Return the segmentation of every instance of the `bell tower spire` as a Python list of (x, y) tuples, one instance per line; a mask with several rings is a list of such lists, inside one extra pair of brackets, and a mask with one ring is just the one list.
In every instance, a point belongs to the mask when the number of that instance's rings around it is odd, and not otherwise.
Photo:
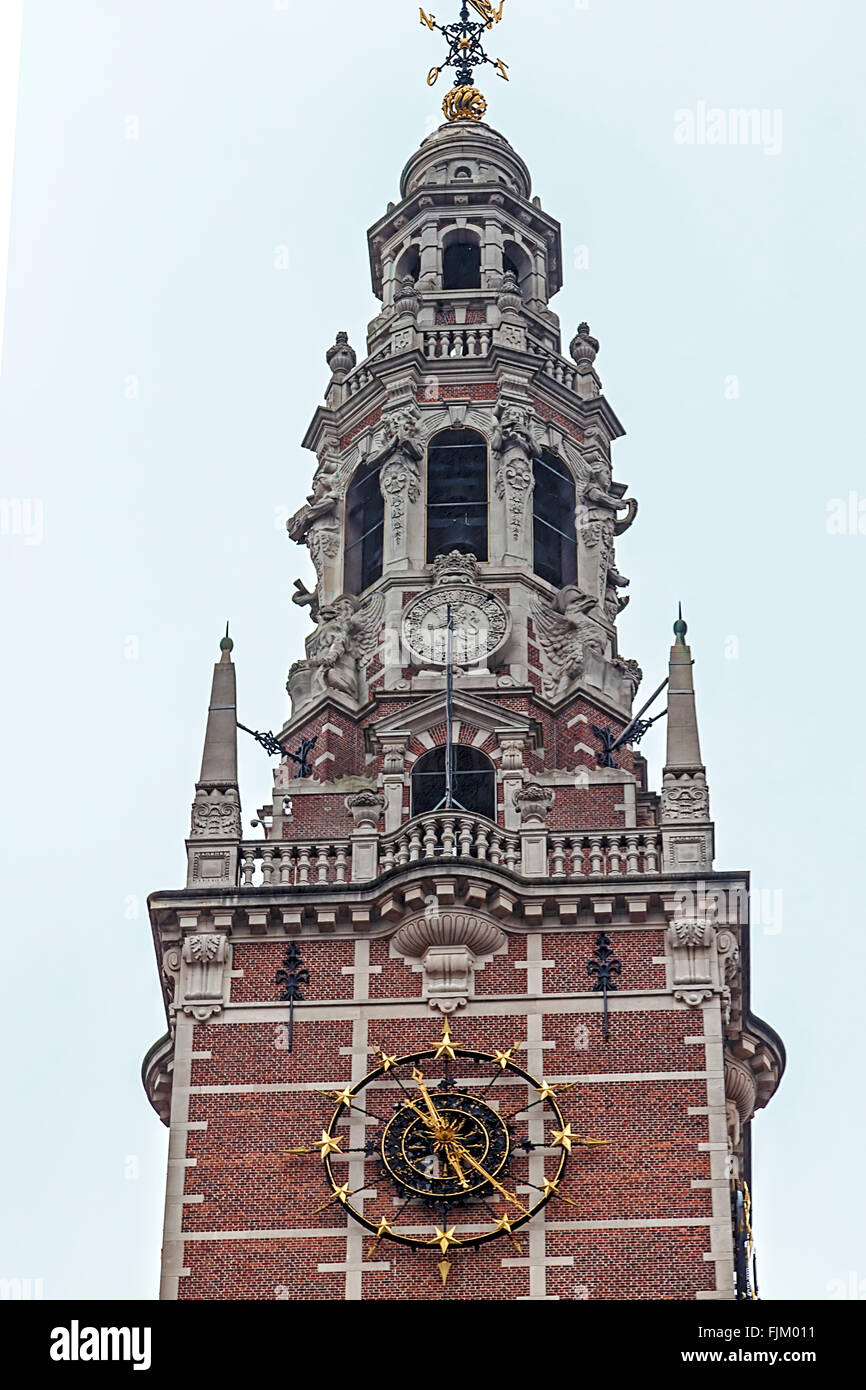
[(241, 836), (241, 811), (237, 767), (237, 716), (236, 671), (230, 656), (234, 646), (227, 623), (226, 632), (220, 643), (221, 657), (214, 667), (200, 774), (192, 806), (190, 836), (187, 842), (188, 858), (187, 885), (234, 883), (237, 875), (238, 849)]
[[(721, 1299), (750, 1296), (727, 1207), (730, 1174), (747, 1181), (750, 1117), (772, 1095), (785, 1062), (779, 1039), (748, 1012), (748, 926), (733, 909), (718, 923), (703, 910), (714, 884), (732, 905), (749, 901), (745, 873), (713, 873), (713, 838), (685, 622), (678, 617), (667, 680), (649, 701), (636, 701), (643, 671), (620, 651), (619, 615), (630, 600), (623, 565), (639, 504), (615, 472), (614, 444), (624, 433), (595, 368), (600, 344), (585, 321), (564, 340), (551, 302), (563, 283), (561, 227), (533, 192), (529, 167), (504, 136), (486, 124), (474, 73), (486, 64), (509, 76), (483, 47), (503, 12), (487, 0), (465, 0), (451, 25), (421, 11), (421, 22), (447, 39), (446, 66), (457, 74), (440, 124), (407, 159), (397, 194), (368, 233), (375, 311), (363, 354), (342, 331), (325, 355), (330, 373), (302, 444), (314, 455), (310, 493), (286, 525), (315, 572), (294, 587), (311, 629), (288, 674), (286, 721), (254, 739), (276, 763), (256, 839), (241, 839), (235, 672), (227, 633), (216, 665), (188, 848), (187, 886), (149, 898), (171, 1033), (146, 1066), (148, 1092), (173, 1131), (163, 1261), (166, 1298), (278, 1298), (448, 1300), (573, 1298), (577, 1276), (592, 1299)], [(667, 762), (659, 795), (635, 746), (653, 721), (641, 716), (670, 683)]]
[(661, 813), (664, 848), (672, 867), (710, 869), (713, 861), (713, 827), (710, 820), (709, 793), (700, 747), (691, 650), (686, 641), (688, 629), (680, 606), (674, 629), (675, 641), (670, 650), (666, 758), (663, 774)]

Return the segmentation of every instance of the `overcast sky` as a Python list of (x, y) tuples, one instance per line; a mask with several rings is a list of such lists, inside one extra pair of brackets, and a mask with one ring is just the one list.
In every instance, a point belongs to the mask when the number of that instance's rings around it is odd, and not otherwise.
[[(343, 327), (361, 356), (372, 299), (365, 232), (398, 193), (400, 169), (440, 116), (424, 76), (440, 50), (409, 0), (306, 5), (294, 0), (27, 0), (24, 17), (0, 399), (0, 578), (3, 595), (3, 887), (4, 1225), (0, 1277), (42, 1279), (46, 1297), (151, 1297), (156, 1295), (167, 1135), (140, 1090), (140, 1057), (165, 1027), (145, 905), (148, 891), (183, 885), (185, 837), (219, 636), (231, 618), (243, 721), (276, 728), (286, 715), (285, 679), (308, 625), (289, 597), (309, 561), (287, 541), (283, 520), (307, 491), (313, 461), (299, 443), (328, 379), (323, 353)], [(866, 1288), (863, 1086), (863, 579), (866, 556), (866, 469), (863, 455), (864, 9), (853, 0), (733, 0), (713, 5), (692, 0), (509, 0), (489, 47), (510, 63), (510, 85), (488, 77), (489, 119), (528, 161), (545, 208), (563, 223), (566, 283), (555, 302), (567, 340), (584, 317), (602, 343), (597, 368), (629, 436), (615, 446), (615, 473), (641, 501), (639, 521), (618, 546), (633, 598), (621, 621), (621, 651), (639, 660), (651, 689), (662, 678), (678, 599), (689, 623), (720, 868), (751, 868), (762, 911), (753, 931), (753, 1007), (784, 1036), (790, 1065), (778, 1096), (754, 1124), (755, 1225), (763, 1296), (817, 1299)], [(268, 758), (245, 743), (241, 785), (247, 822), (269, 791)], [(746, 106), (762, 113), (750, 143), (717, 143), (729, 111)], [(664, 745), (660, 729), (646, 743), (656, 784)], [(457, 12), (457, 0), (436, 0), (437, 19)]]

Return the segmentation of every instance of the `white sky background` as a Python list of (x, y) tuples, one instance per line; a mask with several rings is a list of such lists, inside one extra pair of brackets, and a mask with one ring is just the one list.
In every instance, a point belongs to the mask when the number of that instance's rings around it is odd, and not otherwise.
[[(2, 1278), (43, 1278), (46, 1297), (156, 1295), (166, 1137), (139, 1087), (140, 1057), (165, 1028), (145, 906), (148, 891), (183, 885), (184, 847), (212, 669), (226, 618), (231, 618), (243, 722), (277, 728), (286, 711), (285, 678), (309, 625), (290, 599), (294, 576), (311, 577), (306, 556), (287, 542), (282, 520), (306, 492), (314, 461), (298, 445), (328, 379), (323, 354), (343, 327), (360, 354), (373, 311), (365, 232), (398, 194), (400, 168), (439, 116), (423, 78), (440, 51), (409, 0), (278, 8), (272, 0), (27, 0), (24, 26), (0, 405), (0, 497), (32, 502), (30, 535), (8, 521), (0, 538), (4, 656), (2, 773), (4, 1114)], [(490, 47), (511, 63), (511, 86), (487, 76), (491, 121), (528, 161), (545, 208), (562, 221), (567, 281), (556, 301), (567, 342), (583, 317), (602, 342), (598, 370), (629, 436), (615, 446), (616, 475), (641, 499), (640, 519), (619, 545), (619, 566), (632, 580), (632, 603), (621, 621), (621, 650), (642, 663), (648, 691), (662, 678), (678, 599), (689, 623), (720, 868), (752, 868), (755, 889), (782, 893), (782, 924), (753, 930), (753, 1006), (787, 1041), (790, 1067), (777, 1099), (755, 1122), (755, 1226), (763, 1296), (819, 1299), (866, 1274), (862, 1168), (863, 861), (862, 612), (866, 535), (828, 535), (827, 502), (866, 492), (862, 439), (864, 10), (852, 0), (732, 0), (712, 6), (687, 0), (510, 0)], [(677, 145), (674, 112), (703, 103), (783, 111), (782, 151)], [(245, 742), (241, 785), (247, 822), (268, 792), (269, 760)], [(658, 784), (661, 730), (646, 743)], [(289, 247), (290, 271), (273, 268), (277, 246)], [(588, 247), (589, 268), (572, 268), (579, 247)]]
[(13, 166), (21, 38), (23, 0), (0, 0), (0, 371), (2, 368), (3, 326), (13, 171)]

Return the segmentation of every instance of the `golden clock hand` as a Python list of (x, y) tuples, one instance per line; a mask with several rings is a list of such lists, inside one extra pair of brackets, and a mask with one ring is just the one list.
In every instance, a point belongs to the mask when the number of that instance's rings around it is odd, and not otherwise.
[(415, 1112), (428, 1128), (434, 1130), (438, 1134), (441, 1127), (440, 1123), (435, 1121), (410, 1099), (407, 1099), (406, 1104)]
[(466, 1190), (469, 1185), (454, 1151), (454, 1146), (453, 1141), (445, 1141), (444, 1147), (448, 1161), (454, 1169), (461, 1185)]
[(511, 1193), (489, 1173), (483, 1167), (463, 1145), (454, 1139), (453, 1144), (460, 1149), (461, 1155), (490, 1183), (510, 1202), (526, 1215), (530, 1215), (529, 1210), (521, 1204), (515, 1195)]
[(412, 1073), (412, 1078), (418, 1086), (430, 1113), (431, 1120), (437, 1129), (441, 1131), (445, 1129), (445, 1123), (435, 1106), (423, 1079), (423, 1075), (416, 1067)]

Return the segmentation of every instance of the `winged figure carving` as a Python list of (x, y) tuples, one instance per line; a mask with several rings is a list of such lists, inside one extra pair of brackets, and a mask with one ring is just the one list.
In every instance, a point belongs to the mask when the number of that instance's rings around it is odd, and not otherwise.
[(599, 626), (587, 615), (597, 602), (574, 586), (568, 586), (557, 595), (552, 605), (536, 597), (533, 601), (533, 618), (538, 639), (545, 658), (543, 681), (543, 690), (546, 698), (555, 699), (564, 694), (571, 685), (583, 675), (588, 654), (603, 655), (606, 640)]
[(340, 691), (354, 700), (358, 698), (358, 663), (367, 664), (377, 651), (385, 602), (384, 595), (376, 591), (362, 602), (354, 596), (343, 595), (330, 604), (321, 606), (318, 617), (319, 624), (310, 642), (309, 658), (319, 669), (324, 688)]

